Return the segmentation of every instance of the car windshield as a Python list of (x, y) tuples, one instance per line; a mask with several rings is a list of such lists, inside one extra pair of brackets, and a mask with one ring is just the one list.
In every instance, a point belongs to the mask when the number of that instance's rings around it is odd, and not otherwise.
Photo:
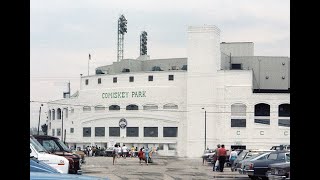
[(60, 143), (60, 145), (63, 149), (65, 151), (70, 152), (71, 151), (61, 140), (57, 139), (56, 141), (59, 145)]
[(242, 151), (238, 156), (238, 158), (242, 160), (243, 158), (244, 160), (245, 155), (249, 152), (245, 151)]
[(44, 148), (51, 152), (54, 152), (59, 150), (60, 149), (56, 143), (55, 144), (54, 140), (43, 140), (42, 143)]
[(32, 145), (36, 150), (36, 151), (41, 152), (48, 152), (46, 150), (35, 138), (31, 137), (30, 138), (30, 142)]

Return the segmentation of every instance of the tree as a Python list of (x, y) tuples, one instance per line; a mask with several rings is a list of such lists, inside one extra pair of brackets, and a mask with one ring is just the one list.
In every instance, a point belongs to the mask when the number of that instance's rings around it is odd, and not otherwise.
[(42, 133), (43, 131), (44, 135), (47, 135), (48, 125), (46, 124), (42, 124), (44, 125), (41, 125)]

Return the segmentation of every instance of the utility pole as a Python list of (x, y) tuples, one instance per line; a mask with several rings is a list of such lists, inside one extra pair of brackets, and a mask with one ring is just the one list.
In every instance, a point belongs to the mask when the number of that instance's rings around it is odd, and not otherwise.
[(41, 116), (41, 108), (43, 105), (42, 103), (39, 110), (39, 115), (38, 128), (37, 135), (39, 135), (40, 122)]
[(62, 118), (61, 116), (62, 120), (62, 126), (61, 135), (61, 139), (63, 142), (63, 107), (62, 109), (61, 114)]

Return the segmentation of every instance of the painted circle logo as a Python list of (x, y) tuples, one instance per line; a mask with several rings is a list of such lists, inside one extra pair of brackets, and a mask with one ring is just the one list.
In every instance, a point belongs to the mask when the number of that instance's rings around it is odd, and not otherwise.
[(119, 124), (120, 128), (125, 128), (127, 125), (127, 120), (123, 118), (121, 120), (120, 118)]

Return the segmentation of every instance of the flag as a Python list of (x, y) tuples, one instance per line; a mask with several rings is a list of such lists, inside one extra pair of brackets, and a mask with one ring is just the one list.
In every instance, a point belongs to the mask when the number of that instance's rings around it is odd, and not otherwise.
[(91, 60), (91, 55), (89, 53), (89, 60)]

